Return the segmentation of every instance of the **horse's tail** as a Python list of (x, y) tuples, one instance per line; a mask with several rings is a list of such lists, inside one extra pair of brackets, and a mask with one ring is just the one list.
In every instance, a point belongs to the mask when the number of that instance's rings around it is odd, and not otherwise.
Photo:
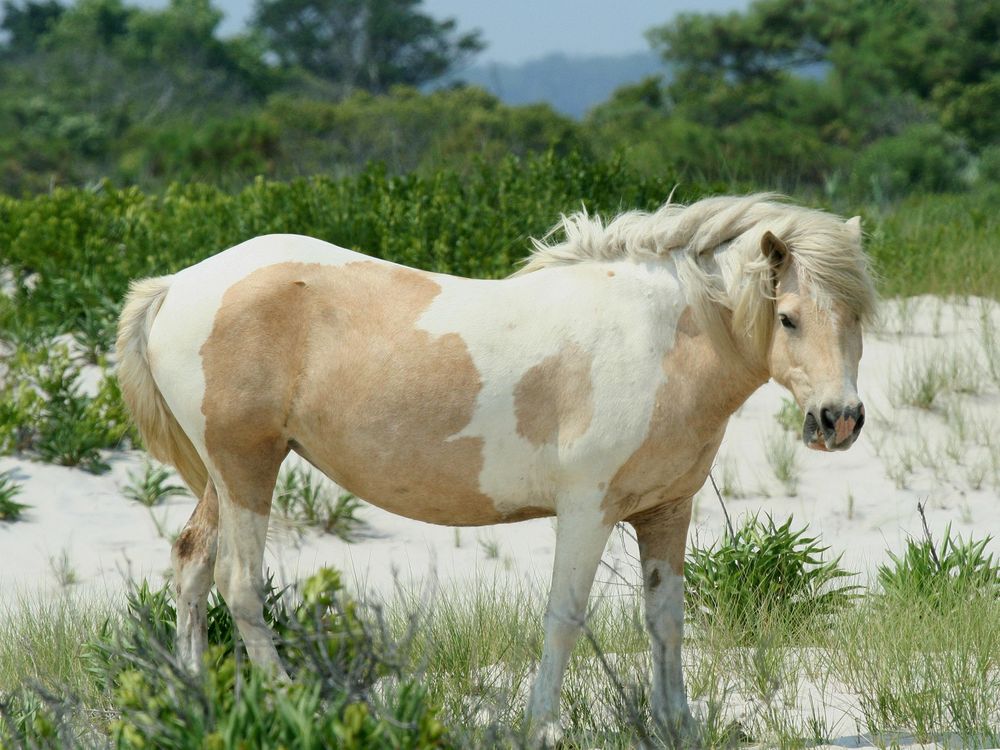
[(119, 321), (116, 346), (118, 359), (117, 374), (123, 397), (133, 417), (149, 453), (159, 460), (174, 466), (197, 498), (202, 496), (208, 480), (208, 474), (205, 464), (169, 408), (152, 375), (147, 352), (147, 346), (150, 329), (171, 284), (171, 275), (134, 281), (131, 285)]

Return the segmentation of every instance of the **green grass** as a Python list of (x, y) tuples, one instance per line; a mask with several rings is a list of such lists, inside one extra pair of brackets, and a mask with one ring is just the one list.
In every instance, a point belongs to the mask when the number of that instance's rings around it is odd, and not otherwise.
[(114, 617), (114, 606), (109, 599), (85, 599), (71, 594), (52, 597), (40, 594), (36, 596), (19, 595), (6, 602), (0, 617), (0, 694), (5, 694), (25, 686), (34, 685), (57, 695), (73, 695), (95, 712), (110, 709), (110, 698), (88, 671), (83, 656), (87, 643), (96, 639), (102, 623), (109, 616)]
[(804, 415), (800, 407), (793, 399), (783, 398), (781, 407), (774, 417), (785, 430), (794, 434), (801, 434), (803, 427)]
[(787, 495), (792, 496), (797, 495), (800, 469), (798, 452), (800, 440), (797, 435), (790, 434), (783, 430), (769, 434), (765, 442), (765, 457), (776, 478), (782, 485)]
[(122, 488), (122, 494), (128, 499), (150, 508), (160, 504), (168, 497), (185, 495), (189, 494), (185, 486), (169, 483), (171, 472), (165, 467), (145, 460), (141, 472), (128, 472), (129, 483)]
[(880, 276), (880, 291), (887, 296), (911, 296), (920, 294), (953, 295), (972, 295), (1000, 299), (1000, 265), (996, 261), (996, 249), (1000, 235), (1000, 215), (996, 210), (1000, 189), (993, 187), (962, 194), (916, 195), (903, 199), (884, 212), (875, 210), (865, 215), (864, 227), (869, 236), (868, 247)]
[[(337, 726), (347, 732), (356, 720), (365, 733), (391, 716), (418, 717), (416, 725), (434, 733), (431, 716), (445, 728), (443, 747), (520, 747), (526, 739), (523, 708), (541, 648), (543, 596), (539, 589), (512, 587), (487, 578), (470, 587), (446, 589), (429, 598), (410, 591), (374, 610), (341, 598), (337, 576), (305, 583), (297, 597), (313, 604), (270, 609), (287, 644), (282, 647), (298, 671), (293, 690), (281, 691), (254, 673), (243, 673), (239, 699), (234, 700), (238, 670), (230, 655), (214, 646), (212, 678), (202, 687), (174, 673), (166, 647), (172, 637), (172, 610), (167, 593), (132, 594), (128, 611), (119, 615), (107, 600), (85, 604), (70, 597), (16, 603), (0, 622), (0, 704), (19, 696), (8, 708), (25, 712), (31, 704), (21, 691), (37, 685), (43, 694), (68, 698), (74, 710), (63, 716), (78, 737), (115, 738), (125, 746), (200, 747), (221, 735), (307, 747)], [(925, 742), (948, 737), (957, 745), (992, 746), (1000, 737), (1000, 599), (981, 587), (955, 588), (944, 582), (938, 597), (928, 600), (921, 588), (873, 590), (846, 599), (806, 623), (793, 607), (753, 607), (752, 627), (734, 617), (707, 617), (689, 621), (684, 649), (688, 694), (701, 721), (696, 747), (760, 746), (795, 749), (871, 732), (877, 746), (891, 746), (900, 731)], [(587, 632), (573, 652), (563, 692), (563, 720), (569, 746), (627, 748), (655, 732), (648, 711), (649, 656), (638, 591), (630, 586), (596, 591)], [(312, 660), (318, 652), (339, 664), (360, 664), (337, 656), (345, 644), (369, 666), (359, 672), (337, 672), (337, 679), (375, 679), (382, 687), (370, 694), (360, 685), (364, 717), (335, 698), (334, 673)], [(320, 606), (328, 633), (359, 633), (333, 651), (314, 651), (309, 606)], [(795, 559), (816, 544), (788, 528), (763, 544)], [(231, 643), (233, 628), (222, 604), (215, 598), (208, 619), (213, 644)], [(747, 574), (740, 566), (716, 575), (716, 585), (738, 587)], [(418, 676), (421, 693), (403, 690), (407, 676)], [(786, 568), (781, 564), (760, 564), (755, 576)]]
[(341, 492), (334, 496), (331, 483), (324, 477), (302, 466), (294, 466), (282, 472), (275, 489), (273, 507), (287, 519), (338, 537), (346, 542), (354, 541), (366, 530), (366, 524), (356, 516), (362, 504), (353, 494)]
[(13, 477), (10, 471), (0, 472), (0, 521), (12, 522), (20, 520), (21, 514), (31, 506), (20, 503), (14, 499), (23, 491), (21, 486)]

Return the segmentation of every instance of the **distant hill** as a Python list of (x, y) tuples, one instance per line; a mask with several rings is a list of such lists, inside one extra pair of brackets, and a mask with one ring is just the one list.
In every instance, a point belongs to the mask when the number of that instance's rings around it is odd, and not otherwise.
[(621, 86), (639, 81), (648, 76), (667, 73), (667, 68), (654, 52), (640, 52), (621, 56), (570, 57), (563, 54), (554, 54), (518, 65), (492, 64), (473, 66), (435, 83), (434, 89), (461, 81), (483, 87), (511, 106), (545, 101), (559, 112), (578, 119), (583, 117), (590, 108), (608, 99), (613, 91)]

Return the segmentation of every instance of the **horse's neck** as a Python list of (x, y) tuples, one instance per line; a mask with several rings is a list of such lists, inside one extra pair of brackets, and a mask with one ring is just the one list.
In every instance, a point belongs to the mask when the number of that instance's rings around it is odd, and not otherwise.
[[(680, 314), (672, 340), (666, 343), (662, 366), (667, 379), (668, 392), (682, 404), (685, 419), (693, 419), (709, 433), (721, 428), (729, 418), (768, 377), (766, 370), (756, 359), (747, 344), (739, 340), (734, 342), (734, 347), (723, 346), (712, 339), (699, 323), (693, 307), (687, 306)], [(676, 273), (665, 263), (664, 272), (676, 278)], [(729, 328), (729, 312), (723, 312), (724, 324)]]

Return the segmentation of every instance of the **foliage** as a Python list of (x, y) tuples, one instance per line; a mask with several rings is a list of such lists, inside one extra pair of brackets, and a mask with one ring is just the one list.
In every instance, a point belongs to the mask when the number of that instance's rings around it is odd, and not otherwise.
[(910, 538), (904, 552), (898, 555), (889, 552), (890, 562), (878, 567), (878, 582), (884, 592), (905, 597), (915, 597), (933, 602), (943, 599), (950, 601), (954, 598), (946, 595), (1000, 597), (1000, 563), (985, 549), (992, 539), (990, 535), (978, 540), (953, 537), (949, 524), (939, 545), (928, 536), (918, 540)]
[(128, 472), (130, 482), (121, 490), (124, 496), (147, 507), (152, 507), (159, 504), (167, 497), (188, 494), (188, 490), (183, 485), (169, 484), (170, 471), (165, 467), (146, 460), (143, 465), (142, 472)]
[(917, 191), (948, 191), (995, 183), (996, 105), (1000, 98), (1000, 54), (995, 41), (1000, 5), (949, 0), (859, 3), (855, 0), (760, 0), (740, 14), (683, 14), (647, 35), (671, 68), (668, 75), (622, 88), (579, 124), (560, 116), (546, 105), (507, 107), (481, 90), (463, 87), (454, 73), (443, 79), (455, 88), (420, 94), (415, 87), (437, 79), (483, 47), (478, 32), (459, 32), (453, 20), (438, 20), (425, 13), (420, 0), (262, 0), (253, 27), (244, 36), (219, 37), (220, 11), (208, 0), (173, 0), (159, 11), (138, 7), (121, 0), (87, 0), (65, 7), (49, 0), (6, 0), (3, 24), (8, 36), (0, 48), (0, 189), (12, 194), (48, 192), (54, 185), (97, 186), (103, 179), (160, 190), (175, 180), (196, 180), (235, 190), (257, 175), (280, 179), (319, 174), (358, 174), (370, 160), (383, 161), (393, 174), (451, 168), (465, 173), (476, 157), (494, 164), (507, 156), (576, 150), (606, 158), (619, 153), (640, 172), (749, 187), (821, 193), (835, 200), (892, 200)]
[(792, 517), (778, 527), (769, 515), (762, 521), (755, 515), (747, 518), (735, 532), (709, 547), (693, 546), (686, 557), (685, 572), (688, 605), (693, 616), (701, 623), (719, 621), (727, 623), (739, 637), (748, 637), (761, 622), (776, 617), (795, 627), (815, 622), (846, 606), (859, 587), (845, 584), (839, 580), (853, 575), (839, 567), (839, 557), (825, 561), (822, 556), (830, 548), (819, 545), (817, 537), (806, 536), (806, 528), (791, 530)]
[(347, 542), (355, 541), (365, 527), (364, 522), (355, 516), (362, 503), (351, 493), (341, 493), (334, 499), (327, 482), (303, 467), (293, 467), (282, 474), (275, 489), (273, 506), (287, 518), (318, 528), (324, 533), (331, 534)]
[[(592, 162), (577, 155), (552, 153), (522, 160), (507, 157), (496, 167), (480, 163), (465, 179), (451, 171), (396, 177), (375, 165), (356, 177), (300, 179), (285, 183), (258, 180), (234, 195), (200, 184), (174, 185), (161, 196), (144, 194), (136, 189), (66, 190), (22, 200), (0, 198), (0, 241), (14, 285), (10, 306), (0, 305), (0, 327), (23, 332), (35, 338), (76, 331), (80, 319), (101, 316), (103, 336), (98, 351), (110, 350), (116, 310), (132, 278), (173, 272), (255, 235), (279, 232), (308, 234), (382, 258), (430, 270), (476, 277), (499, 277), (510, 273), (529, 248), (528, 236), (544, 234), (561, 212), (581, 208), (611, 214), (623, 207), (653, 208), (662, 202), (674, 184), (669, 175), (639, 178), (619, 161)], [(675, 195), (683, 201), (700, 197), (705, 187), (688, 184)]]
[(0, 386), (0, 454), (25, 452), (47, 462), (80, 467), (95, 473), (106, 471), (108, 467), (101, 455), (101, 450), (120, 446), (131, 429), (121, 401), (116, 381), (105, 374), (94, 396), (85, 395), (80, 384), (81, 369), (73, 360), (66, 346), (43, 339), (31, 347), (18, 348), (8, 359), (6, 376)]
[[(115, 742), (120, 747), (196, 748), (229, 746), (236, 740), (258, 747), (430, 747), (444, 745), (445, 732), (423, 687), (413, 678), (400, 675), (384, 632), (377, 623), (363, 622), (356, 604), (344, 594), (338, 573), (324, 568), (303, 583), (298, 604), (287, 604), (282, 592), (269, 585), (264, 616), (278, 634), (282, 653), (296, 673), (294, 684), (284, 685), (248, 667), (233, 652), (235, 633), (228, 611), (218, 597), (213, 597), (208, 610), (209, 647), (204, 678), (190, 674), (170, 653), (174, 624), (173, 602), (167, 589), (151, 590), (145, 582), (129, 595), (122, 623), (107, 621), (87, 654), (94, 679), (111, 683), (114, 702), (121, 712), (110, 728)], [(391, 680), (376, 688), (376, 678)]]
[(875, 142), (860, 155), (850, 176), (855, 190), (862, 195), (867, 189), (876, 200), (894, 199), (912, 192), (928, 193), (954, 191), (962, 187), (964, 173), (968, 165), (968, 158), (959, 139), (933, 124), (913, 125), (901, 133)]
[(356, 87), (375, 92), (385, 92), (395, 84), (418, 85), (442, 76), (460, 62), (485, 47), (477, 31), (457, 34), (455, 19), (438, 21), (420, 11), (421, 0), (258, 0), (253, 25), (266, 41), (268, 49), (286, 66), (296, 66), (349, 92)]
[(17, 502), (13, 499), (23, 491), (21, 485), (14, 480), (11, 471), (0, 472), (0, 522), (9, 522), (18, 521), (23, 511), (31, 506)]

